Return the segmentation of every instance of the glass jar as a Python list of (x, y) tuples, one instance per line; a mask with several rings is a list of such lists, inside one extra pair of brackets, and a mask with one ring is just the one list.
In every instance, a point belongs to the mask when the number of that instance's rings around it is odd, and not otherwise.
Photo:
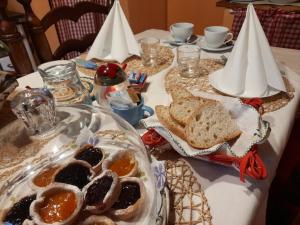
[(57, 60), (59, 61), (54, 61), (42, 64), (38, 67), (38, 71), (42, 77), (45, 86), (50, 90), (53, 95), (57, 105), (75, 103), (90, 103), (90, 98), (89, 93), (83, 85), (79, 77), (78, 73), (76, 69), (76, 65), (74, 62), (66, 60)]
[(96, 100), (98, 103), (100, 105), (107, 108), (109, 105), (107, 99), (107, 95), (112, 92), (122, 91), (127, 89), (128, 85), (127, 76), (123, 68), (120, 67), (116, 64), (110, 63), (106, 63), (108, 64), (101, 65), (98, 69), (95, 75), (94, 80), (94, 93)]

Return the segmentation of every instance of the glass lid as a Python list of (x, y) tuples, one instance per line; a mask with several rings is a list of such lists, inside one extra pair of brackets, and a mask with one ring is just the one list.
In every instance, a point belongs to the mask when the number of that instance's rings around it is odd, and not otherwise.
[[(5, 152), (5, 157), (1, 156), (0, 179), (0, 215), (1, 223), (8, 224), (25, 224), (34, 222), (34, 224), (78, 224), (88, 220), (87, 224), (102, 224), (98, 219), (110, 219), (116, 224), (164, 224), (166, 215), (163, 196), (162, 192), (156, 189), (156, 180), (151, 168), (152, 161), (148, 154), (139, 136), (131, 125), (118, 116), (103, 108), (85, 105), (56, 106), (56, 113), (58, 121), (55, 133), (47, 138), (33, 138), (28, 136), (23, 125), (19, 121), (15, 121), (11, 126), (1, 130), (0, 151)], [(14, 129), (14, 137), (9, 133)], [(57, 205), (63, 210), (57, 211)], [(70, 200), (72, 195), (74, 199)]]

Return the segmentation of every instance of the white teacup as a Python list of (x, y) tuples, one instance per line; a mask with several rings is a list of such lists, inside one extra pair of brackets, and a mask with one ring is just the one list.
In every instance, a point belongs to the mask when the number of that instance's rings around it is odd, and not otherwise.
[(175, 40), (179, 42), (184, 42), (193, 34), (193, 30), (194, 26), (192, 23), (180, 22), (182, 23), (176, 23), (171, 25), (170, 27), (170, 31)]
[(227, 27), (219, 26), (209, 26), (211, 27), (206, 27), (204, 30), (205, 40), (208, 47), (214, 48), (218, 48), (227, 43), (233, 40), (233, 33), (229, 33), (229, 29)]

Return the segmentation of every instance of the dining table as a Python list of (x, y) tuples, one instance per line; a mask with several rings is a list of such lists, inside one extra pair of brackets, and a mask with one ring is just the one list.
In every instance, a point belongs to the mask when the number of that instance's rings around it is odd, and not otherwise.
[[(276, 170), (283, 153), (289, 137), (298, 109), (300, 94), (300, 51), (296, 50), (272, 47), (273, 54), (278, 63), (288, 68), (288, 78), (295, 89), (294, 98), (284, 107), (276, 111), (264, 114), (262, 118), (270, 123), (271, 131), (268, 140), (259, 146), (259, 153), (265, 163), (268, 173), (267, 179), (261, 180), (256, 180), (248, 179), (245, 183), (241, 183), (238, 171), (232, 168), (214, 164), (196, 159), (188, 158), (186, 160), (190, 165), (194, 171), (207, 197), (211, 212), (213, 224), (248, 225), (265, 224), (268, 194), (272, 181), (276, 174)], [(146, 105), (153, 107), (158, 104), (163, 104), (169, 101), (166, 99), (169, 97), (164, 88), (164, 77), (168, 71), (167, 70), (149, 78), (150, 85), (144, 96)], [(170, 39), (170, 33), (166, 31), (151, 29), (136, 35), (137, 39), (150, 36), (162, 39)], [(216, 53), (201, 51), (201, 58), (220, 58), (222, 55), (229, 56), (230, 52), (221, 52)]]
[[(184, 158), (185, 162), (190, 166), (202, 188), (206, 196), (212, 217), (212, 224), (219, 225), (254, 225), (265, 224), (266, 220), (266, 212), (269, 189), (276, 174), (277, 167), (282, 156), (293, 126), (294, 120), (297, 113), (300, 97), (300, 50), (286, 49), (282, 48), (272, 47), (273, 54), (277, 62), (286, 69), (285, 72), (290, 82), (295, 89), (293, 98), (287, 105), (275, 111), (266, 113), (262, 115), (262, 119), (270, 122), (271, 131), (267, 140), (259, 145), (258, 151), (266, 166), (268, 173), (266, 178), (261, 180), (255, 180), (248, 177), (245, 182), (241, 182), (239, 171), (232, 168), (193, 158)], [(167, 73), (177, 64), (176, 59), (176, 49), (172, 47), (175, 57), (171, 66), (154, 75), (147, 78), (149, 85), (146, 92), (142, 93), (145, 104), (153, 108), (157, 105), (162, 104), (167, 104), (171, 98), (164, 88), (164, 79)], [(171, 36), (169, 31), (154, 29), (150, 29), (135, 35), (137, 40), (146, 37), (155, 37), (161, 40), (170, 40)], [(23, 77), (19, 80), (19, 90), (29, 84), (33, 87), (41, 87), (43, 83), (37, 72), (33, 73)], [(201, 58), (213, 58), (218, 59), (223, 55), (229, 57), (231, 52), (208, 52), (201, 50)], [(138, 133), (142, 134), (147, 130), (140, 126), (137, 129)]]

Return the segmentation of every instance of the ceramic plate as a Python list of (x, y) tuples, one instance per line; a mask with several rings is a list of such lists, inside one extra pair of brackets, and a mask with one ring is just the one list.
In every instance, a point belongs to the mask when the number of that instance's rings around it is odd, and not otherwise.
[(206, 42), (204, 38), (203, 38), (200, 43), (202, 44), (200, 45), (203, 50), (214, 52), (220, 52), (227, 51), (233, 48), (234, 46), (234, 44), (228, 45), (222, 45), (222, 46), (218, 48), (214, 48), (208, 47)]
[(235, 97), (244, 98), (264, 98), (268, 97), (273, 96), (279, 93), (280, 91), (275, 89), (271, 89), (263, 95), (261, 96), (253, 96), (247, 93), (244, 93), (240, 95), (234, 95), (227, 93), (220, 87), (219, 86), (217, 81), (217, 77), (220, 76), (223, 70), (221, 69), (222, 70), (218, 70), (213, 73), (209, 75), (209, 81), (210, 85), (214, 87), (217, 90), (227, 95)]
[(169, 40), (164, 42), (165, 43), (175, 46), (179, 46), (187, 44), (189, 45), (193, 45), (197, 43), (199, 39), (199, 37), (195, 35), (192, 35), (192, 39), (191, 37), (192, 41), (190, 42), (181, 42), (173, 40), (173, 41), (171, 40), (170, 42)]

